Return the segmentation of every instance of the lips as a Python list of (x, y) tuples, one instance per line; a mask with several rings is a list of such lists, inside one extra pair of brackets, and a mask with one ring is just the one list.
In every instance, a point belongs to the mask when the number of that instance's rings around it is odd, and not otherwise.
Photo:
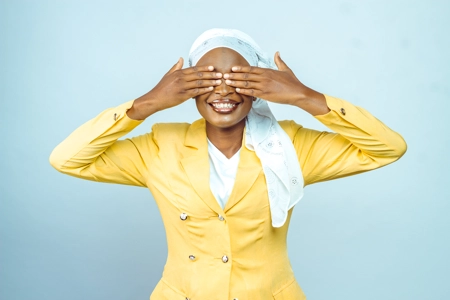
[(240, 103), (229, 99), (219, 99), (215, 100), (211, 101), (213, 102), (208, 103), (213, 109), (215, 111), (219, 113), (230, 113), (232, 112), (237, 108)]

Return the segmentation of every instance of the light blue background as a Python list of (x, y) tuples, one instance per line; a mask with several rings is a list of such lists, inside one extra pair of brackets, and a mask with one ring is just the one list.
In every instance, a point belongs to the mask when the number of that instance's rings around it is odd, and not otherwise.
[[(450, 139), (448, 117), (450, 89), (450, 1), (417, 1), (395, 0), (361, 1), (233, 1), (2, 1), (0, 5), (0, 69), (1, 129), (0, 276), (0, 298), (5, 300), (28, 299), (147, 299), (161, 275), (166, 256), (166, 244), (161, 219), (152, 197), (146, 189), (89, 182), (61, 175), (50, 167), (48, 157), (52, 149), (75, 128), (101, 111), (137, 97), (151, 89), (181, 55), (185, 58), (192, 42), (204, 30), (214, 27), (236, 28), (248, 33), (269, 53), (279, 50), (283, 58), (305, 84), (321, 92), (340, 97), (365, 108), (404, 136), (410, 148), (400, 162), (366, 174), (307, 187), (305, 198), (296, 206), (289, 234), (289, 251), (296, 277), (310, 300), (413, 299), (450, 299), (449, 154)], [(148, 131), (152, 123), (164, 121), (193, 121), (199, 116), (191, 100), (181, 106), (158, 113), (134, 131), (133, 136)], [(278, 119), (293, 119), (307, 127), (325, 129), (322, 125), (304, 112), (288, 107), (272, 106)]]

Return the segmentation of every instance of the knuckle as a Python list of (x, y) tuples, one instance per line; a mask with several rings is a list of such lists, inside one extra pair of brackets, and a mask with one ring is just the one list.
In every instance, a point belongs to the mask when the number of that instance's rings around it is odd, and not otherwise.
[(203, 78), (203, 73), (201, 72), (197, 72), (197, 76), (201, 78), (202, 76)]
[(203, 84), (203, 80), (197, 80), (196, 82), (197, 86), (201, 86)]

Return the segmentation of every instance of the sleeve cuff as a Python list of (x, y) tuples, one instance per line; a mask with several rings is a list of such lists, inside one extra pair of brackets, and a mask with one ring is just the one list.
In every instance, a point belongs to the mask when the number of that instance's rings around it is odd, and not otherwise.
[(356, 109), (356, 107), (348, 102), (344, 100), (327, 95), (323, 95), (325, 96), (327, 105), (330, 110), (331, 111), (323, 115), (319, 115), (313, 116), (325, 125), (328, 125), (336, 122), (336, 119), (346, 119), (352, 115), (352, 111)]
[(111, 118), (115, 123), (119, 122), (123, 124), (124, 129), (128, 127), (129, 128), (131, 129), (137, 126), (143, 122), (145, 120), (136, 120), (132, 119), (128, 116), (126, 112), (132, 107), (135, 100), (131, 100), (131, 101), (126, 102), (112, 109), (111, 110), (110, 115), (111, 113)]

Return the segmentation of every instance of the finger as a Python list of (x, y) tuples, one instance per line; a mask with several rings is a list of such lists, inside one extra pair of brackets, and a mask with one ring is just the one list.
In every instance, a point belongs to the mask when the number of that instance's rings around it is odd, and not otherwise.
[(187, 74), (184, 74), (184, 80), (189, 81), (199, 80), (208, 79), (218, 79), (222, 78), (222, 73), (216, 72), (209, 72), (200, 71), (196, 72)]
[(227, 85), (238, 88), (249, 89), (259, 89), (261, 88), (261, 84), (258, 82), (251, 81), (247, 80), (238, 81), (226, 79), (225, 82)]
[(233, 72), (245, 73), (262, 74), (265, 70), (266, 69), (253, 66), (233, 66), (232, 69)]
[(200, 95), (212, 92), (214, 88), (212, 87), (204, 87), (202, 88), (196, 88), (190, 89), (186, 91), (186, 95), (190, 98), (194, 98)]
[(280, 53), (281, 52), (277, 51), (274, 56), (274, 61), (279, 71), (291, 71), (291, 70), (287, 65), (281, 58)]
[(262, 81), (260, 80), (264, 77), (260, 76), (263, 74), (244, 73), (227, 73), (223, 74), (223, 79), (241, 80), (258, 81)]
[(195, 66), (188, 68), (187, 68), (183, 70), (183, 74), (187, 75), (199, 72), (210, 72), (214, 70), (214, 67), (210, 65), (208, 66)]
[(263, 94), (261, 90), (255, 89), (250, 89), (236, 88), (236, 92), (240, 94), (256, 97), (260, 98), (262, 94)]
[(212, 87), (220, 85), (222, 82), (222, 80), (218, 79), (216, 80), (198, 80), (187, 82), (183, 85), (183, 88), (187, 90), (187, 89), (191, 89), (208, 87)]
[(167, 72), (169, 74), (182, 69), (184, 63), (184, 59), (181, 57), (180, 57), (176, 64)]

